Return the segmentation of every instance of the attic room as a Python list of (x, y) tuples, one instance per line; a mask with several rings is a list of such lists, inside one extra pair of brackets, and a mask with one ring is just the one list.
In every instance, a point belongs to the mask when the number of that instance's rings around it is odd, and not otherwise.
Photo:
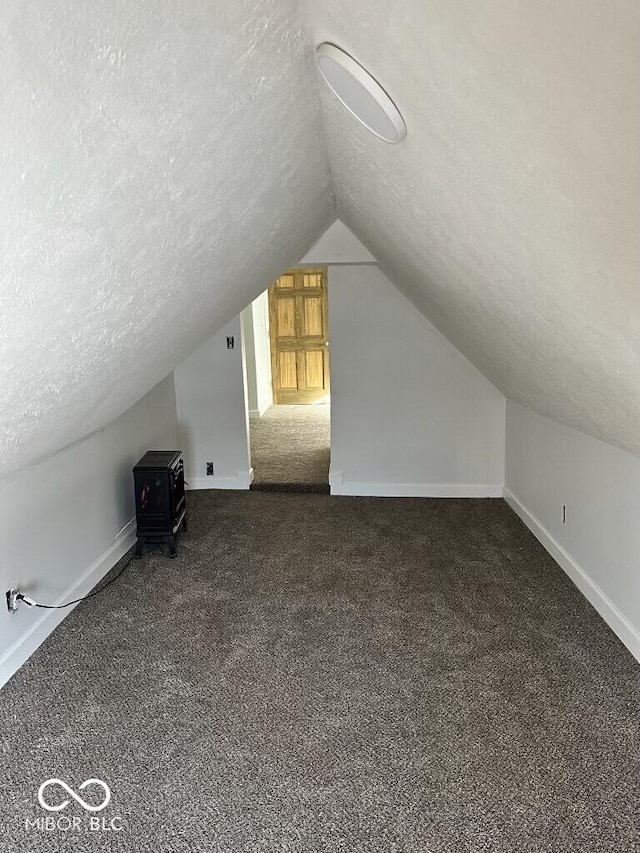
[[(2, 193), (0, 539), (0, 761), (1, 850), (332, 851), (619, 853), (639, 849), (640, 709), (640, 307), (638, 239), (640, 212), (640, 7), (629, 0), (486, 0), (396, 0), (144, 1), (5, 0), (2, 6)], [(326, 489), (256, 488), (256, 430), (277, 406), (274, 373), (264, 406), (250, 400), (246, 352), (270, 294), (291, 270), (323, 276), (326, 319), (316, 341), (331, 374)], [(169, 536), (146, 536), (143, 524), (151, 456), (173, 494)]]

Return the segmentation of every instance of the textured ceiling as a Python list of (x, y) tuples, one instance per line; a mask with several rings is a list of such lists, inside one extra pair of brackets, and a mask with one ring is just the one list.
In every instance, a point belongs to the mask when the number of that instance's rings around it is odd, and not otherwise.
[[(6, 0), (0, 6), (2, 69), (0, 160), (2, 259), (0, 268), (2, 404), (0, 408), (0, 474), (17, 470), (81, 438), (117, 417), (304, 252), (335, 218), (332, 185), (339, 215), (420, 310), (507, 395), (529, 407), (640, 454), (639, 117), (640, 7), (635, 0), (394, 0), (237, 0), (232, 5), (213, 0), (50, 0), (45, 4)], [(398, 103), (409, 130), (403, 143), (392, 147), (370, 135), (324, 90), (322, 123), (312, 60), (313, 42), (336, 41), (371, 70)], [(300, 10), (313, 37), (297, 21)]]
[(640, 103), (640, 4), (635, 0), (454, 0), (378, 0), (309, 2), (305, 2), (316, 42), (327, 40), (339, 44), (372, 72), (393, 98), (407, 121), (408, 137), (396, 147), (379, 141), (353, 120), (329, 93), (322, 93), (338, 215), (376, 257), (387, 274), (442, 332), (509, 397), (556, 419), (636, 453), (640, 453)]
[(0, 97), (0, 230), (3, 246), (0, 274), (1, 328), (0, 474), (19, 469), (75, 441), (116, 418), (305, 251), (335, 218), (320, 113), (311, 44), (299, 24), (294, 0), (237, 0), (227, 3), (199, 0), (49, 0), (45, 3), (3, 0), (0, 11), (2, 93)]

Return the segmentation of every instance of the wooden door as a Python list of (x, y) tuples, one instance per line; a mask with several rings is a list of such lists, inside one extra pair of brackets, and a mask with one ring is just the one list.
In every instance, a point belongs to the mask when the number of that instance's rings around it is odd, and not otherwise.
[(327, 277), (325, 268), (311, 269), (294, 269), (281, 276), (269, 289), (270, 329), (274, 404), (302, 404), (314, 402), (329, 394), (329, 364), (327, 318)]

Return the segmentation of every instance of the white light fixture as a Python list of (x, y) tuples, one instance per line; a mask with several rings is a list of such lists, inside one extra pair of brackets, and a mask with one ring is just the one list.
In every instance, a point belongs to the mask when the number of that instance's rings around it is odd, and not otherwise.
[(316, 50), (316, 61), (324, 80), (338, 99), (354, 117), (378, 137), (390, 143), (399, 143), (406, 136), (406, 125), (399, 111), (386, 93), (371, 75), (349, 55), (335, 45), (326, 42), (319, 45)]

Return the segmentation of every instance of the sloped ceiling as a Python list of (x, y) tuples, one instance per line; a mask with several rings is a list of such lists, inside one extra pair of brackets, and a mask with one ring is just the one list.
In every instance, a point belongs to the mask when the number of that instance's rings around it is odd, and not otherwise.
[[(335, 218), (332, 185), (340, 217), (418, 308), (509, 397), (552, 417), (640, 454), (639, 117), (640, 7), (635, 0), (358, 0), (236, 0), (232, 4), (211, 0), (50, 0), (46, 3), (6, 0), (0, 6), (2, 80), (0, 154), (1, 306), (0, 474), (14, 471), (66, 446), (113, 420), (306, 251)], [(324, 89), (321, 121), (312, 45), (325, 39), (339, 44), (369, 68), (396, 101), (407, 122), (408, 136), (399, 146), (386, 145), (361, 128)]]
[(321, 3), (305, 2), (316, 42), (333, 41), (362, 62), (387, 90), (406, 119), (408, 137), (396, 147), (380, 141), (355, 122), (328, 92), (322, 93), (329, 143), (330, 159), (339, 216), (376, 257), (387, 274), (441, 331), (509, 397), (556, 419), (636, 453), (640, 453), (640, 105), (640, 5), (634, 0), (489, 0), (394, 0), (325, 0)]
[(0, 270), (1, 326), (0, 474), (15, 471), (68, 445), (116, 418), (305, 251), (335, 218), (310, 42), (300, 24), (294, 0), (170, 0), (49, 0), (45, 3), (5, 0), (0, 6), (2, 94), (0, 101), (0, 231), (4, 240)]

